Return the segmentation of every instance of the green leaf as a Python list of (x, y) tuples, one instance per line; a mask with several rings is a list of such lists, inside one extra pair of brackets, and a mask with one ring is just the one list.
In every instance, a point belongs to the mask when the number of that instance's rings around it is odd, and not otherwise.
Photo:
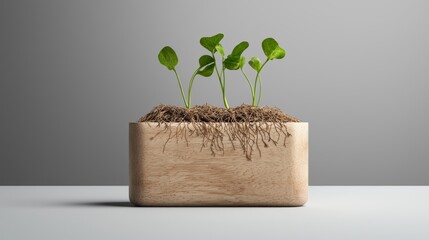
[(262, 66), (262, 64), (259, 58), (255, 57), (252, 57), (250, 61), (249, 60), (249, 65), (255, 70), (258, 72), (259, 72)]
[(159, 52), (158, 57), (160, 63), (165, 66), (170, 70), (174, 69), (175, 67), (178, 63), (178, 58), (175, 52), (170, 46), (166, 46)]
[(220, 42), (223, 38), (225, 36), (221, 33), (220, 33), (210, 37), (203, 37), (200, 39), (200, 43), (201, 45), (212, 53), (214, 53), (216, 49), (216, 47)]
[(249, 43), (245, 41), (244, 41), (240, 43), (233, 49), (233, 50), (231, 54), (231, 55), (236, 56), (241, 56), (242, 53), (249, 47)]
[(200, 69), (197, 74), (207, 77), (211, 76), (213, 74), (215, 63), (214, 65), (215, 61), (214, 58), (208, 55), (204, 55), (200, 57), (199, 61)]
[(204, 55), (199, 58), (199, 62), (200, 68), (212, 63), (214, 63), (215, 60), (214, 60), (212, 56), (206, 55)]
[(241, 56), (239, 64), (239, 68), (242, 69), (246, 62), (246, 60), (244, 56)]
[(208, 65), (207, 65), (202, 69), (198, 71), (198, 74), (204, 76), (204, 77), (208, 77), (212, 75), (213, 73), (215, 64), (213, 63)]
[(225, 67), (226, 68), (230, 70), (235, 70), (239, 69), (240, 65), (240, 56), (229, 55), (223, 62)]
[(268, 58), (269, 60), (278, 59), (283, 59), (281, 58), (285, 57), (286, 51), (280, 47), (276, 40), (275, 40), (272, 38), (268, 38), (262, 41), (262, 48), (264, 52), (264, 53)]
[(217, 44), (215, 47), (215, 48), (219, 53), (223, 58), (225, 54), (223, 46), (221, 44)]

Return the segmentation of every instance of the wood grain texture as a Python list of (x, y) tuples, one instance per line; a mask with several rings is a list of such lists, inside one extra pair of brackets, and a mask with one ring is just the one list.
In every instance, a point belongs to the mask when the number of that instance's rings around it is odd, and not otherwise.
[[(225, 141), (225, 153), (213, 156), (208, 148), (201, 149), (201, 137), (195, 136), (188, 137), (189, 145), (184, 141), (171, 140), (163, 153), (163, 147), (169, 134), (162, 134), (151, 140), (161, 129), (156, 127), (156, 123), (129, 123), (129, 130), (129, 196), (132, 203), (137, 206), (301, 206), (307, 201), (308, 181), (308, 123), (299, 123), (287, 123), (288, 130), (292, 135), (286, 139), (286, 148), (282, 145), (277, 146), (271, 145), (267, 148), (261, 147), (261, 157), (255, 151), (251, 161), (247, 160), (243, 153), (240, 149), (234, 150), (229, 142)], [(173, 129), (178, 124), (172, 124)]]

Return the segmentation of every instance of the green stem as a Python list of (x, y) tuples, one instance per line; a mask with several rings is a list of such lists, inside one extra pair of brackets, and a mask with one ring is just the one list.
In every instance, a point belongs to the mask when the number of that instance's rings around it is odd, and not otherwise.
[(226, 80), (225, 79), (225, 67), (223, 61), (224, 63), (224, 57), (222, 57), (222, 69), (223, 83), (223, 87), (225, 91)]
[[(224, 105), (226, 109), (229, 109), (229, 106), (226, 97), (225, 92), (224, 81), (222, 81), (222, 77), (217, 67), (216, 60), (214, 62), (214, 67), (216, 71), (218, 77), (222, 92)], [(215, 58), (214, 53), (212, 53), (212, 56), (214, 60)], [(224, 74), (224, 65), (223, 67), (223, 76)], [(223, 62), (222, 60), (222, 64), (223, 66)]]
[(229, 105), (225, 96), (225, 92), (223, 95), (223, 99), (224, 105), (226, 109), (229, 109)]
[(254, 98), (255, 98), (253, 90), (253, 87), (248, 77), (245, 73), (242, 68), (240, 69), (243, 74), (245, 77), (249, 85), (251, 91), (252, 97), (252, 103), (254, 102)]
[(225, 67), (223, 63), (224, 58), (222, 58), (222, 66), (223, 82), (223, 101), (226, 108), (227, 109), (229, 109), (229, 107), (226, 97), (226, 84), (225, 71)]
[[(255, 97), (256, 95), (256, 88), (258, 80), (260, 81), (260, 76), (259, 76), (261, 71), (262, 71), (263, 68), (269, 60), (269, 59), (268, 57), (264, 63), (263, 63), (261, 67), (257, 73), (255, 80), (254, 87), (254, 92), (253, 90)], [(258, 103), (258, 105), (256, 105), (256, 96), (255, 98), (253, 102), (252, 101), (252, 106), (257, 106), (259, 105), (259, 101), (261, 97), (261, 91), (260, 89), (260, 96), (259, 94), (258, 100), (259, 98)], [(261, 84), (260, 82), (260, 86), (261, 88)]]
[(222, 91), (223, 91), (223, 85), (222, 81), (221, 76), (217, 67), (216, 61), (215, 58), (214, 53), (212, 53), (212, 56), (214, 60), (214, 67), (218, 77), (219, 81)]
[(187, 108), (189, 109), (191, 106), (191, 94), (193, 82), (200, 69), (199, 67), (193, 74), (190, 81), (188, 89), (188, 104)]
[(261, 98), (262, 92), (262, 85), (261, 80), (259, 75), (259, 81), (258, 79), (259, 83), (259, 94), (258, 99), (257, 106), (259, 106)]
[(181, 82), (181, 81), (177, 72), (175, 68), (171, 69), (173, 70), (175, 74), (178, 81), (179, 86), (183, 100), (186, 107), (189, 108), (188, 104), (186, 100), (185, 96)]

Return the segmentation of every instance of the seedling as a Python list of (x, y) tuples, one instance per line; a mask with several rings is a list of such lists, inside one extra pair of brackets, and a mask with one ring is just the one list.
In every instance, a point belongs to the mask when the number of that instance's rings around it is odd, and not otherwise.
[(189, 83), (188, 90), (188, 97), (186, 98), (184, 93), (182, 84), (178, 73), (175, 68), (178, 63), (178, 58), (176, 52), (169, 46), (167, 46), (162, 49), (158, 55), (158, 58), (161, 64), (165, 66), (168, 70), (172, 70), (175, 74), (181, 93), (182, 98), (184, 102), (185, 107), (189, 109), (191, 105), (191, 95), (193, 83), (196, 75), (200, 75), (206, 77), (208, 77), (212, 75), (214, 67), (214, 60), (211, 56), (205, 55), (201, 56), (199, 60), (199, 66), (192, 76)]
[[(178, 63), (178, 57), (174, 50), (168, 46), (164, 47), (159, 53), (158, 58), (161, 64), (174, 72), (178, 82), (179, 88), (185, 105), (188, 110), (191, 106), (191, 96), (193, 83), (196, 76), (199, 75), (206, 77), (211, 76), (215, 69), (221, 89), (223, 101), (225, 108), (229, 109), (228, 102), (226, 96), (226, 81), (225, 70), (236, 70), (240, 69), (247, 81), (251, 90), (252, 100), (252, 106), (256, 107), (259, 106), (262, 92), (262, 84), (260, 74), (262, 70), (268, 61), (276, 59), (282, 59), (286, 53), (273, 38), (267, 38), (262, 43), (262, 49), (267, 58), (263, 64), (257, 57), (252, 57), (248, 64), (257, 72), (253, 86), (243, 69), (247, 59), (242, 54), (249, 46), (248, 42), (244, 41), (235, 46), (231, 53), (226, 58), (224, 48), (220, 43), (224, 36), (222, 33), (220, 33), (210, 37), (203, 37), (199, 40), (201, 45), (210, 52), (210, 55), (204, 55), (199, 58), (199, 66), (193, 74), (189, 82), (187, 99), (186, 98), (180, 78), (175, 68)], [(222, 60), (222, 65), (219, 70), (217, 65), (215, 53), (219, 54)], [(258, 99), (256, 99), (256, 91), (259, 86), (259, 92)]]
[[(220, 33), (210, 37), (204, 37), (200, 39), (200, 44), (205, 48), (210, 51), (211, 55), (214, 60), (214, 68), (216, 71), (219, 81), (222, 92), (222, 95), (225, 108), (230, 109), (226, 97), (226, 82), (225, 69), (234, 70), (238, 70), (240, 67), (240, 62), (242, 53), (249, 47), (249, 43), (244, 41), (240, 43), (233, 49), (232, 53), (225, 58), (225, 51), (223, 47), (220, 43), (224, 36), (222, 33)], [(221, 73), (216, 65), (216, 61), (215, 54), (216, 52), (218, 52), (222, 59)]]
[[(256, 71), (256, 75), (253, 87), (249, 79), (241, 67), (241, 71), (247, 80), (249, 84), (252, 95), (252, 106), (259, 106), (262, 93), (262, 84), (260, 74), (265, 65), (271, 60), (284, 58), (286, 54), (286, 51), (280, 47), (276, 40), (272, 38), (266, 38), (262, 43), (262, 47), (263, 51), (267, 58), (263, 64), (260, 59), (256, 57), (252, 57), (250, 61), (248, 62), (251, 67)], [(259, 86), (259, 92), (257, 102), (256, 99), (256, 90)]]
[[(260, 141), (267, 147), (270, 141), (275, 145), (280, 144), (283, 137), (283, 145), (286, 146), (286, 140), (290, 135), (286, 126), (286, 122), (299, 122), (300, 120), (287, 115), (278, 109), (266, 107), (259, 107), (262, 93), (261, 71), (270, 60), (285, 58), (286, 53), (273, 38), (267, 38), (262, 41), (262, 49), (266, 57), (264, 62), (254, 56), (247, 62), (256, 72), (254, 81), (250, 80), (244, 69), (246, 58), (242, 55), (249, 46), (248, 42), (242, 41), (233, 48), (230, 54), (227, 54), (221, 42), (225, 35), (220, 33), (213, 36), (200, 38), (200, 43), (209, 53), (200, 57), (198, 62), (198, 66), (190, 78), (186, 96), (183, 86), (176, 68), (179, 62), (176, 52), (169, 46), (162, 48), (158, 55), (159, 62), (175, 74), (184, 104), (186, 108), (162, 105), (155, 108), (139, 121), (143, 122), (163, 122), (166, 127), (164, 133), (170, 128), (172, 123), (180, 122), (174, 135), (170, 133), (164, 145), (163, 152), (170, 139), (175, 137), (177, 141), (183, 137), (188, 145), (187, 132), (191, 123), (193, 131), (189, 135), (203, 136), (202, 148), (207, 145), (214, 156), (219, 151), (224, 152), (224, 139), (228, 139), (234, 147), (233, 142), (237, 140), (246, 156), (250, 161), (253, 150), (257, 150), (261, 156)], [(206, 77), (212, 76), (215, 71), (221, 89), (223, 101), (225, 108), (220, 108), (208, 105), (198, 106), (193, 107), (191, 112), (192, 89), (195, 78), (199, 75)], [(229, 107), (226, 95), (226, 70), (240, 70), (249, 84), (252, 98), (252, 105), (246, 104), (233, 108)], [(277, 134), (271, 135), (271, 129), (272, 125)], [(216, 124), (219, 123), (236, 123), (239, 122), (245, 124)], [(274, 124), (258, 124), (268, 122)]]

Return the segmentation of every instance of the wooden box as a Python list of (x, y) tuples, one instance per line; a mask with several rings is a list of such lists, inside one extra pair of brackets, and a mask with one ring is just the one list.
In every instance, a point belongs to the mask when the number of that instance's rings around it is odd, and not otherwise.
[[(201, 148), (201, 136), (188, 136), (188, 142), (172, 140), (165, 145), (169, 134), (158, 134), (154, 139), (153, 137), (162, 130), (157, 123), (138, 123), (129, 123), (129, 196), (132, 203), (137, 206), (302, 206), (307, 201), (308, 191), (308, 123), (286, 123), (287, 129), (291, 136), (286, 138), (286, 147), (281, 144), (260, 148), (261, 154), (254, 152), (251, 160), (247, 160), (241, 149), (233, 149), (232, 144), (225, 142), (224, 153), (219, 153), (214, 156), (208, 148)], [(177, 123), (172, 123), (172, 132), (177, 127)]]

